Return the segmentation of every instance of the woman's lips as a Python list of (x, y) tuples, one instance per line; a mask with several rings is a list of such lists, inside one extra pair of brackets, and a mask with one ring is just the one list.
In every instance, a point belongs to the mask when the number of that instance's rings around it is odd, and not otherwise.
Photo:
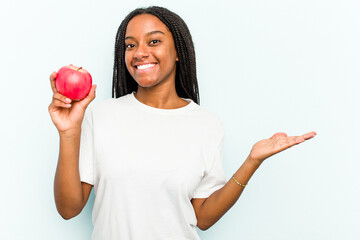
[(152, 63), (148, 63), (146, 64), (136, 65), (135, 68), (137, 73), (144, 73), (152, 70), (156, 64)]

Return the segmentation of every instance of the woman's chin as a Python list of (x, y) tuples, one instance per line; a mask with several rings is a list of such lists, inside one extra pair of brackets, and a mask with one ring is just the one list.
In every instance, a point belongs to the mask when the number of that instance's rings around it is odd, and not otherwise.
[(150, 80), (143, 80), (139, 81), (136, 81), (139, 86), (146, 88), (151, 87), (157, 84), (156, 81)]

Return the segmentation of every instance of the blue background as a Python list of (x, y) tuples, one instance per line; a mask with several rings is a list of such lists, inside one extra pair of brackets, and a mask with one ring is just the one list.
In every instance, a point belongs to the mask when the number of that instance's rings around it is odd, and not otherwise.
[(83, 212), (76, 218), (66, 221), (56, 211), (53, 194), (53, 180), (57, 162), (59, 138), (47, 110), (52, 98), (48, 75), (65, 65), (72, 64), (82, 66), (92, 74), (94, 82), (98, 85), (96, 102), (111, 97), (112, 70), (115, 34), (122, 19), (136, 7), (154, 5), (165, 6), (177, 13), (186, 21), (192, 34), (196, 49), (201, 105), (217, 113), (225, 126), (224, 169), (229, 180), (245, 159), (254, 143), (279, 131), (297, 135), (315, 130), (319, 134), (313, 139), (270, 158), (257, 171), (237, 203), (210, 229), (199, 234), (203, 240), (233, 239), (252, 240), (327, 239), (360, 239), (360, 195), (359, 191), (360, 119), (359, 101), (360, 53), (360, 1), (345, 0), (341, 1), (317, 0), (289, 1), (282, 0), (266, 1), (189, 1), (94, 1), (77, 0), (47, 1), (3, 0), (0, 4), (1, 37), (0, 42), (0, 148), (0, 180), (2, 184), (0, 202), (0, 239), (66, 239), (73, 240), (90, 239), (92, 230), (91, 211), (94, 198), (93, 193)]

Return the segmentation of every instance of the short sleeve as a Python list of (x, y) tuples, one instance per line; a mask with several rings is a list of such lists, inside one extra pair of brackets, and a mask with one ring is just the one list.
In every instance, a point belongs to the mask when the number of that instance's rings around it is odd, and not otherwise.
[(205, 198), (209, 197), (212, 193), (216, 191), (225, 185), (227, 181), (224, 173), (223, 166), (222, 161), (223, 163), (223, 157), (222, 153), (224, 141), (224, 136), (225, 134), (223, 126), (220, 121), (217, 127), (216, 126), (216, 131), (214, 135), (213, 153), (208, 170), (205, 170), (205, 174), (199, 184), (195, 190), (193, 198)]
[(93, 152), (93, 127), (92, 112), (90, 107), (88, 107), (85, 112), (85, 113), (81, 128), (80, 148), (79, 157), (79, 168), (80, 178), (81, 182), (85, 182), (94, 185), (94, 175)]

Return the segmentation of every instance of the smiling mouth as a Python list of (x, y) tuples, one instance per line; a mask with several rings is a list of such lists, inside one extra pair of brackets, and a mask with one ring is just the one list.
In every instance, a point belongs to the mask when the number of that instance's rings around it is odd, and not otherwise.
[(146, 64), (142, 65), (138, 65), (134, 67), (136, 67), (136, 69), (141, 70), (143, 70), (151, 68), (155, 66), (155, 64)]

